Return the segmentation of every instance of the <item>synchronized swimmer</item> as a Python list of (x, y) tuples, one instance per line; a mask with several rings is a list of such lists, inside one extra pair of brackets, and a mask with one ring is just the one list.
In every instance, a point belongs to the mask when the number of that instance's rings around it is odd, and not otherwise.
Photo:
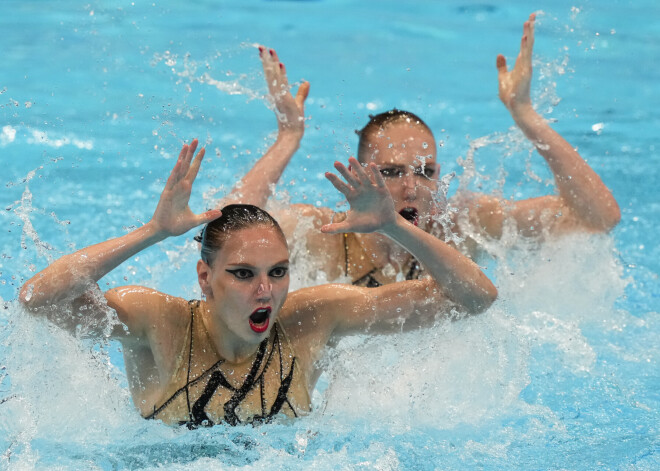
[[(497, 297), (497, 289), (471, 258), (444, 240), (442, 229), (433, 220), (439, 170), (433, 134), (423, 121), (412, 113), (395, 110), (375, 116), (360, 133), (358, 159), (349, 158), (349, 167), (335, 162), (338, 175), (328, 172), (326, 176), (351, 206), (340, 218), (327, 209), (296, 204), (279, 216), (282, 226), (262, 208), (270, 196), (270, 183), (276, 183), (299, 145), (304, 133), (304, 104), (310, 85), (304, 81), (295, 97), (290, 93), (285, 70), (274, 51), (261, 48), (259, 53), (278, 116), (278, 139), (228, 197), (223, 208), (196, 214), (188, 207), (191, 192), (204, 155), (196, 140), (183, 147), (150, 221), (129, 233), (62, 257), (24, 283), (18, 298), (30, 314), (45, 318), (73, 333), (82, 316), (101, 331), (108, 313), (115, 318), (112, 335), (122, 343), (129, 387), (134, 403), (143, 417), (191, 427), (267, 422), (278, 416), (297, 417), (310, 411), (310, 397), (320, 373), (318, 360), (329, 341), (354, 333), (375, 334), (401, 330), (400, 319), (405, 319), (404, 328), (432, 326), (437, 316), (483, 313)], [(459, 194), (451, 204), (464, 209), (453, 223), (464, 236), (475, 233), (500, 238), (505, 223), (512, 220), (521, 234), (531, 237), (575, 231), (606, 232), (619, 223), (619, 208), (608, 189), (577, 152), (534, 111), (530, 97), (535, 15), (525, 23), (520, 54), (510, 72), (502, 55), (497, 58), (501, 98), (517, 125), (534, 144), (552, 170), (560, 194), (513, 202), (482, 194)], [(142, 286), (124, 286), (101, 293), (97, 281), (135, 254), (169, 237), (177, 237), (202, 224), (201, 255), (196, 272), (203, 299), (190, 301)], [(308, 250), (317, 258), (331, 280), (349, 277), (353, 284), (327, 284), (289, 292), (289, 251), (287, 241), (300, 215), (313, 217), (317, 230), (305, 234)], [(473, 256), (477, 237), (461, 249)], [(397, 272), (403, 273), (407, 281), (396, 281)]]
[[(266, 422), (279, 415), (296, 417), (310, 410), (310, 396), (319, 375), (317, 361), (329, 340), (355, 333), (377, 333), (400, 329), (400, 319), (410, 319), (410, 325), (432, 325), (436, 315), (449, 315), (456, 310), (469, 314), (481, 313), (496, 299), (496, 289), (475, 263), (454, 249), (447, 246), (440, 264), (428, 266), (433, 278), (395, 283), (375, 289), (343, 285), (325, 285), (289, 292), (289, 251), (284, 235), (276, 221), (267, 212), (252, 205), (231, 205), (196, 216), (187, 205), (204, 153), (204, 148), (193, 158), (198, 143), (194, 139), (190, 145), (184, 145), (150, 222), (128, 234), (80, 250), (59, 259), (25, 283), (18, 297), (30, 313), (47, 318), (73, 333), (81, 315), (101, 327), (109, 309), (119, 320), (111, 335), (122, 343), (129, 386), (135, 406), (144, 417), (195, 427), (224, 422), (231, 424)], [(100, 296), (97, 281), (130, 257), (165, 238), (180, 235), (201, 224), (206, 224), (200, 238), (202, 255), (197, 265), (197, 277), (204, 299), (190, 301), (141, 286), (128, 286), (112, 289)], [(351, 206), (346, 230), (367, 225), (385, 234), (424, 245), (428, 234), (398, 216), (381, 174), (373, 164), (368, 168), (355, 167), (343, 191)]]
[[(483, 238), (500, 238), (506, 225), (511, 223), (521, 236), (538, 238), (580, 231), (606, 233), (617, 225), (621, 217), (617, 202), (599, 177), (570, 144), (549, 126), (548, 122), (535, 111), (530, 96), (535, 15), (533, 13), (524, 24), (519, 54), (513, 69), (508, 70), (504, 56), (499, 55), (496, 61), (499, 85), (499, 96), (517, 125), (548, 164), (554, 176), (558, 194), (517, 201), (503, 200), (499, 196), (461, 191), (448, 202), (457, 211), (446, 214), (452, 231), (465, 241), (459, 248), (474, 259)], [(444, 209), (433, 198), (437, 192), (440, 167), (436, 157), (437, 146), (432, 131), (417, 115), (406, 111), (392, 110), (373, 117), (359, 133), (357, 161), (351, 161), (351, 166), (376, 164), (394, 201), (396, 211), (404, 218), (440, 240), (445, 240), (444, 228), (432, 217)], [(331, 209), (298, 204), (275, 214), (290, 242), (302, 235), (296, 229), (300, 221), (311, 221), (323, 231), (306, 231), (306, 251), (329, 280), (349, 279), (356, 285), (375, 286), (389, 283), (403, 276), (409, 279), (417, 279), (439, 253), (434, 250), (425, 253), (420, 247), (366, 230), (362, 233), (348, 233), (343, 223), (331, 225), (339, 217)], [(304, 132), (304, 101), (309, 91), (309, 84), (303, 81), (295, 98), (290, 94), (285, 69), (274, 50), (259, 49), (265, 75), (278, 111), (279, 131), (277, 141), (242, 180), (228, 199), (247, 202), (263, 207), (271, 195), (270, 188), (276, 183), (298, 147)], [(341, 182), (330, 176), (334, 186), (341, 190)], [(335, 167), (346, 176), (341, 163)], [(363, 232), (353, 225), (353, 232)]]

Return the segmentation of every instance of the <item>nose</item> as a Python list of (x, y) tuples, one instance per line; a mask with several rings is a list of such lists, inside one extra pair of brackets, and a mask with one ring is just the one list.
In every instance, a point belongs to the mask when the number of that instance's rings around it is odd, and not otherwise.
[(258, 280), (257, 293), (257, 297), (260, 299), (268, 299), (271, 297), (272, 289), (272, 283), (266, 278)]
[(404, 197), (407, 201), (413, 201), (416, 197), (416, 184), (415, 177), (412, 172), (408, 172), (401, 178), (403, 179)]

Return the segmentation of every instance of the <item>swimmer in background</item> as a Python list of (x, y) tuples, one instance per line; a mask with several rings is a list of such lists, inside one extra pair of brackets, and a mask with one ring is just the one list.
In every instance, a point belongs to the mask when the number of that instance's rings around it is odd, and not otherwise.
[[(550, 166), (559, 194), (516, 201), (506, 200), (496, 196), (462, 191), (450, 200), (449, 205), (459, 211), (450, 214), (449, 227), (466, 241), (461, 248), (474, 259), (481, 239), (500, 238), (506, 225), (512, 222), (521, 236), (538, 238), (580, 231), (603, 233), (610, 231), (620, 220), (619, 207), (612, 194), (599, 177), (571, 145), (549, 126), (546, 120), (535, 111), (530, 98), (535, 14), (524, 25), (519, 55), (513, 69), (509, 70), (503, 54), (497, 57), (499, 97), (510, 112), (514, 121)], [(375, 116), (359, 133), (358, 161), (363, 165), (374, 163), (379, 168), (399, 214), (415, 225), (444, 241), (444, 229), (432, 219), (441, 210), (434, 199), (440, 167), (436, 160), (436, 142), (430, 129), (420, 118), (409, 112), (393, 110)], [(348, 234), (341, 222), (328, 226), (337, 216), (330, 209), (298, 204), (277, 215), (286, 235), (293, 234), (299, 221), (311, 218), (316, 228), (321, 228), (322, 232), (310, 231), (306, 234), (307, 249), (331, 281), (347, 276), (353, 283), (366, 286), (378, 286), (392, 282), (403, 274), (408, 279), (416, 279), (420, 273), (420, 266), (411, 254), (416, 252), (416, 247), (398, 244), (376, 233)], [(233, 198), (263, 206), (271, 194), (272, 176), (281, 174), (291, 158), (288, 149), (276, 143), (269, 152), (267, 163), (264, 156), (243, 179), (242, 184), (233, 193)], [(273, 51), (266, 52), (261, 47), (260, 54), (271, 92), (280, 109), (287, 103), (286, 122), (302, 123), (304, 98), (299, 93), (295, 100), (289, 92), (284, 68)], [(426, 263), (431, 254), (419, 259)], [(305, 91), (310, 86), (304, 82)]]
[[(94, 327), (100, 337), (109, 317), (114, 320), (111, 336), (122, 343), (128, 382), (133, 401), (143, 417), (194, 428), (224, 422), (231, 425), (266, 422), (280, 415), (295, 417), (310, 411), (310, 396), (320, 373), (317, 362), (329, 340), (356, 333), (381, 333), (432, 325), (437, 315), (476, 314), (486, 310), (496, 297), (496, 289), (473, 261), (445, 244), (441, 263), (426, 266), (433, 278), (395, 283), (374, 290), (341, 284), (304, 288), (289, 294), (289, 251), (284, 235), (276, 222), (268, 213), (252, 205), (233, 205), (196, 215), (188, 207), (191, 191), (205, 151), (201, 149), (194, 158), (197, 140), (183, 146), (150, 222), (131, 232), (62, 257), (24, 283), (18, 298), (30, 314), (47, 319), (73, 333), (80, 324)], [(101, 294), (97, 281), (139, 252), (167, 238), (180, 235), (201, 224), (207, 224), (199, 237), (202, 255), (197, 265), (197, 277), (204, 299), (190, 301), (141, 286), (118, 287)], [(414, 247), (424, 247), (432, 237), (404, 221), (396, 212), (384, 180), (374, 164), (365, 169), (355, 164), (352, 172), (339, 165), (346, 182), (333, 175), (334, 182), (352, 206), (341, 228), (378, 231), (397, 240), (418, 240)]]

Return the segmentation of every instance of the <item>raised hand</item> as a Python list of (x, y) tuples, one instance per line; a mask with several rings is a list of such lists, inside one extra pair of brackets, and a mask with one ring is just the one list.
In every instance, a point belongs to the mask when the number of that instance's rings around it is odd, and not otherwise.
[(350, 170), (339, 162), (335, 162), (335, 168), (344, 178), (346, 182), (342, 181), (338, 176), (328, 171), (325, 175), (335, 188), (345, 196), (350, 205), (350, 209), (345, 220), (341, 222), (324, 225), (320, 230), (325, 233), (354, 232), (366, 233), (383, 230), (389, 225), (395, 223), (398, 216), (395, 210), (394, 203), (377, 166), (373, 163), (369, 164), (365, 170), (355, 158), (349, 158)]
[(197, 175), (205, 152), (203, 147), (192, 160), (199, 141), (195, 138), (190, 145), (184, 144), (177, 161), (167, 181), (151, 221), (155, 226), (157, 230), (169, 236), (180, 235), (197, 226), (212, 221), (221, 215), (221, 211), (217, 209), (208, 211), (198, 215), (194, 214), (188, 206), (193, 183)]
[(508, 71), (505, 57), (501, 54), (497, 55), (496, 65), (498, 70), (499, 92), (499, 97), (506, 107), (513, 113), (520, 106), (531, 105), (530, 90), (532, 74), (532, 55), (534, 40), (534, 30), (535, 16), (534, 12), (524, 24), (520, 50), (513, 69)]
[(297, 91), (295, 99), (291, 93), (284, 64), (280, 62), (276, 52), (272, 49), (268, 49), (263, 46), (259, 46), (259, 52), (263, 67), (265, 78), (269, 89), (269, 93), (274, 105), (278, 121), (278, 126), (280, 133), (285, 132), (293, 132), (299, 134), (301, 137), (304, 132), (304, 103), (309, 93), (309, 82), (303, 81)]

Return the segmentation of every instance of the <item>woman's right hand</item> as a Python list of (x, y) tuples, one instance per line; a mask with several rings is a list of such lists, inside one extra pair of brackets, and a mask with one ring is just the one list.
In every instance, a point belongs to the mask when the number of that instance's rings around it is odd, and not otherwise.
[(278, 127), (280, 134), (285, 133), (292, 133), (297, 135), (302, 138), (304, 131), (304, 103), (309, 93), (310, 85), (308, 81), (303, 81), (298, 88), (295, 99), (291, 93), (284, 64), (281, 63), (274, 49), (268, 49), (263, 46), (259, 46), (259, 52), (263, 67), (265, 77), (268, 87), (270, 96), (274, 105), (278, 123)]
[(150, 223), (154, 226), (155, 230), (165, 236), (175, 236), (180, 235), (195, 227), (209, 222), (219, 217), (221, 213), (220, 209), (210, 210), (198, 215), (193, 213), (189, 207), (189, 201), (193, 183), (197, 175), (205, 152), (203, 147), (192, 160), (199, 141), (195, 139), (189, 144), (184, 144), (177, 161), (168, 179)]
[(346, 182), (342, 181), (338, 176), (330, 172), (325, 173), (326, 178), (332, 183), (334, 187), (346, 197), (350, 207), (345, 219), (341, 222), (324, 225), (320, 230), (325, 233), (333, 233), (350, 232), (367, 233), (379, 231), (383, 232), (396, 223), (398, 215), (395, 210), (394, 202), (382, 176), (377, 166), (372, 162), (365, 168), (353, 157), (349, 158), (350, 169), (339, 162), (335, 162), (335, 168), (344, 178)]

